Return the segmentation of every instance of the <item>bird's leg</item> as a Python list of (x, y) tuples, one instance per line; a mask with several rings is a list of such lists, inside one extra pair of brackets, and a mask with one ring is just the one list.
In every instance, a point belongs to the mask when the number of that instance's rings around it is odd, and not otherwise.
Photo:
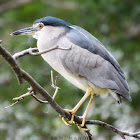
[[(88, 87), (86, 93), (82, 98), (76, 105), (72, 110), (64, 109), (72, 115), (70, 122), (69, 120), (70, 125), (71, 124), (73, 123), (74, 117), (74, 116), (76, 112), (82, 104), (87, 98), (91, 93), (92, 92), (92, 88), (90, 87)], [(62, 121), (66, 124), (67, 124), (65, 120), (64, 122), (64, 118), (62, 116)]]
[(85, 123), (85, 120), (87, 116), (93, 102), (96, 97), (96, 94), (92, 94), (90, 100), (84, 113), (82, 117), (79, 117), (82, 119), (82, 123), (79, 127), (79, 129), (83, 129), (81, 128), (84, 127)]

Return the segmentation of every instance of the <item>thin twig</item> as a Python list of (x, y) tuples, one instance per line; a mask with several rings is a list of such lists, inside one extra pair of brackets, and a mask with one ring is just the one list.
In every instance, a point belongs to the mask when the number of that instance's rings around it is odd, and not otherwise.
[(18, 97), (16, 97), (11, 100), (16, 101), (18, 100), (19, 101), (23, 99), (28, 96), (30, 96), (35, 93), (32, 92), (28, 92)]
[[(34, 99), (40, 103), (43, 103), (48, 104), (48, 101), (45, 101), (38, 98), (35, 94), (35, 92), (31, 86), (29, 89), (28, 87), (28, 92), (24, 94), (21, 95), (21, 96), (13, 98), (12, 100), (16, 101), (16, 102), (4, 108), (8, 108), (13, 106), (23, 99), (28, 96), (32, 96)], [(52, 98), (54, 99), (56, 95), (58, 92), (58, 91), (60, 88), (56, 86), (57, 84), (57, 79), (58, 79), (56, 76), (55, 85), (54, 83), (53, 72), (51, 69), (51, 77), (52, 85), (51, 85), (55, 90), (55, 91)], [(22, 55), (18, 55), (19, 56), (26, 54), (30, 51), (30, 49), (26, 49), (28, 50), (22, 51), (22, 53), (18, 53)], [(14, 59), (16, 58), (18, 57), (14, 57)], [(17, 56), (17, 55), (14, 55), (16, 56)]]
[(38, 98), (35, 94), (30, 95), (37, 101), (40, 103), (43, 103), (48, 104), (50, 102), (42, 100)]
[(52, 51), (59, 48), (57, 47), (59, 46), (54, 46), (54, 47), (44, 50), (46, 51), (38, 52), (34, 52), (30, 51), (29, 54), (35, 56), (39, 55)]
[(133, 133), (125, 132), (127, 131), (122, 131), (109, 124), (106, 123), (98, 120), (88, 120), (90, 121), (86, 121), (85, 124), (92, 124), (101, 126), (105, 128), (109, 129), (114, 132), (121, 136), (124, 140), (126, 135), (127, 136), (133, 137), (139, 139), (140, 139), (140, 132)]
[(85, 131), (85, 132), (87, 136), (87, 140), (93, 140), (93, 137), (91, 133), (89, 132), (91, 131)]
[(52, 83), (51, 85), (54, 89), (55, 87), (53, 75), (53, 71), (51, 69), (51, 81)]
[(58, 92), (59, 88), (60, 87), (56, 87), (54, 94), (52, 98), (54, 99), (56, 96)]
[(28, 96), (32, 96), (30, 95), (34, 94), (34, 92), (32, 88), (33, 87), (28, 88), (29, 91), (26, 93), (21, 95), (21, 96), (13, 98), (12, 100), (15, 101), (16, 101), (16, 102), (4, 108), (8, 108), (13, 106), (23, 99)]
[(67, 48), (63, 48), (58, 46), (54, 46), (54, 47), (47, 49), (41, 52), (35, 52), (33, 51), (38, 51), (38, 48), (30, 48), (22, 51), (14, 54), (13, 57), (15, 60), (18, 59), (18, 58), (26, 55), (29, 54), (33, 56), (35, 56), (47, 53), (48, 52), (52, 51), (56, 49), (67, 50), (71, 49), (71, 47)]
[(38, 51), (38, 48), (31, 48), (24, 50), (20, 52), (14, 54), (13, 57), (15, 60), (18, 59), (18, 58), (28, 54), (30, 54), (30, 52), (37, 51)]
[(55, 90), (53, 97), (53, 100), (55, 98), (56, 94), (57, 94), (59, 89), (60, 89), (57, 85), (58, 78), (57, 75), (54, 83), (53, 72), (51, 69), (51, 79), (52, 85), (51, 85)]
[[(31, 86), (29, 89), (28, 87), (28, 92), (24, 94), (21, 95), (21, 96), (13, 98), (12, 100), (16, 101), (16, 102), (4, 108), (8, 108), (13, 106), (23, 99), (28, 96), (32, 96), (34, 99), (40, 103), (44, 103), (47, 104), (50, 102), (42, 100), (38, 98), (35, 94), (35, 92)], [(52, 98), (54, 99), (56, 95), (58, 92), (58, 91), (60, 88), (56, 86), (57, 84), (57, 80), (55, 80), (55, 85), (54, 83), (53, 72), (51, 69), (51, 77), (52, 85), (51, 85), (55, 90), (55, 91)], [(22, 51), (23, 52), (18, 54), (22, 54), (17, 56), (20, 56), (22, 55), (23, 57), (23, 54), (28, 54), (26, 53), (30, 51), (30, 49), (26, 49), (28, 50)]]
[(10, 105), (5, 107), (6, 109), (13, 106), (19, 102), (20, 101), (18, 101), (14, 102), (14, 103)]

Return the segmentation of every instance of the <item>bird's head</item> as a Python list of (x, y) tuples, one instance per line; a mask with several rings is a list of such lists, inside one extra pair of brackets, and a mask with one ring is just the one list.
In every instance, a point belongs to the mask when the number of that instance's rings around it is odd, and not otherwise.
[(12, 35), (31, 35), (35, 38), (38, 39), (38, 37), (41, 33), (42, 35), (44, 31), (48, 31), (51, 32), (51, 30), (49, 29), (51, 26), (51, 29), (55, 27), (59, 27), (58, 28), (60, 27), (61, 29), (64, 28), (68, 28), (72, 25), (71, 24), (65, 21), (55, 17), (51, 17), (50, 16), (46, 17), (39, 19), (34, 22), (32, 27), (30, 27), (18, 30), (10, 34), (10, 35), (14, 36)]

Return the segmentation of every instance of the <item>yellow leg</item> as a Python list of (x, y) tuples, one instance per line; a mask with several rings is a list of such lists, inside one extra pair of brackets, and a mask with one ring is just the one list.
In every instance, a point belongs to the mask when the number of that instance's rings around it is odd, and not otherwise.
[(96, 97), (96, 94), (92, 94), (90, 100), (84, 113), (82, 117), (80, 117), (82, 120), (82, 125), (81, 123), (80, 127), (84, 127), (85, 123), (85, 120), (87, 116), (93, 102)]
[[(92, 92), (92, 88), (90, 87), (89, 87), (86, 92), (86, 93), (82, 98), (76, 105), (72, 110), (64, 109), (68, 112), (71, 113), (72, 116), (70, 121), (69, 122), (71, 125), (73, 123), (74, 117), (74, 116), (76, 112), (82, 104), (87, 98), (91, 93)], [(62, 116), (62, 121), (66, 124), (63, 117)]]

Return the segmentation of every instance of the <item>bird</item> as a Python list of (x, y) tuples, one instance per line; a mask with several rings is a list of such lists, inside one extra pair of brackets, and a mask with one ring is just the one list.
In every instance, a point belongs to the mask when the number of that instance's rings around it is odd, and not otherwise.
[(90, 95), (90, 100), (87, 106), (83, 115), (81, 116), (82, 122), (79, 126), (81, 129), (84, 128), (86, 118), (90, 109), (92, 104), (98, 94), (99, 95), (108, 93), (120, 104), (122, 101), (122, 97), (126, 98), (129, 102), (132, 100), (130, 94), (129, 88), (123, 71), (116, 59), (113, 56), (100, 41), (87, 31), (81, 27), (77, 26), (58, 18), (49, 16), (35, 20), (32, 27), (21, 29), (10, 34), (13, 35), (30, 35), (37, 40), (37, 47), (40, 52), (44, 51), (58, 45), (58, 48), (46, 53), (41, 55), (46, 62), (56, 71), (60, 74), (67, 80), (78, 88), (84, 91), (85, 93), (81, 99), (72, 110), (66, 109), (71, 115), (71, 119), (67, 123), (62, 116), (62, 119), (66, 125), (74, 123), (74, 116), (79, 108)]

